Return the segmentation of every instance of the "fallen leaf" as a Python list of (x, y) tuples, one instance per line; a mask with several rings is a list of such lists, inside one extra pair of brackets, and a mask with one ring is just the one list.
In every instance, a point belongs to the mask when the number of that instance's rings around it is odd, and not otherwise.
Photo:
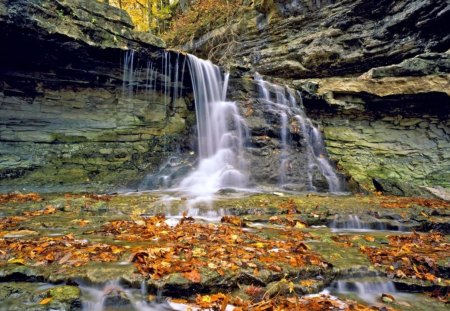
[(194, 283), (200, 283), (201, 281), (201, 277), (200, 273), (197, 270), (193, 270), (189, 272), (185, 272), (183, 275), (185, 278), (193, 282)]
[(13, 259), (9, 259), (7, 262), (7, 263), (12, 264), (16, 264), (25, 265), (26, 262), (25, 259), (21, 258), (11, 258)]
[(365, 236), (364, 239), (369, 242), (374, 242), (375, 241), (375, 237), (371, 236)]
[(39, 302), (39, 305), (45, 305), (51, 302), (53, 298), (52, 297), (48, 297), (43, 299)]

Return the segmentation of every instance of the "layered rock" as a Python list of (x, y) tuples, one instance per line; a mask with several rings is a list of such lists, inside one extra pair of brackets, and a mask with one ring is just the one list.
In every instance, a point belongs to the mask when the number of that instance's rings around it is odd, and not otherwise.
[[(270, 110), (258, 94), (258, 86), (253, 77), (256, 70), (273, 82), (289, 85), (302, 92), (307, 112), (317, 120), (325, 135), (329, 156), (357, 189), (378, 190), (396, 194), (424, 194), (422, 187), (431, 187), (433, 193), (444, 193), (449, 186), (449, 56), (450, 38), (444, 26), (449, 14), (447, 1), (406, 0), (396, 1), (358, 1), (259, 0), (236, 21), (201, 36), (185, 46), (190, 51), (225, 61), (231, 70), (229, 98), (238, 102), (249, 127), (247, 156), (250, 166), (251, 179), (254, 184), (275, 184), (279, 182), (281, 162), (286, 164), (283, 172), (296, 190), (307, 190), (309, 181), (318, 189), (327, 189), (326, 180), (316, 171), (307, 176), (308, 158), (305, 137), (292, 115), (287, 116), (289, 151), (282, 146), (280, 112)], [(190, 134), (195, 117), (188, 76), (183, 87), (171, 80), (170, 75), (179, 77), (184, 55), (161, 51), (164, 42), (152, 36), (134, 32), (129, 17), (119, 10), (94, 1), (3, 0), (0, 4), (1, 40), (9, 44), (0, 51), (0, 191), (49, 187), (49, 191), (70, 190), (110, 189), (137, 183), (150, 172), (143, 188), (156, 187), (159, 179), (186, 173), (184, 159), (159, 166), (174, 153), (188, 155), (195, 147)], [(137, 53), (124, 63), (124, 54), (132, 49)], [(149, 84), (149, 71), (155, 72), (153, 82)], [(218, 44), (225, 44), (227, 49), (217, 49)]]
[(434, 195), (445, 197), (445, 190), (450, 188), (450, 104), (450, 75), (448, 74), (449, 58), (446, 54), (425, 54), (406, 60), (400, 64), (374, 68), (359, 77), (351, 78), (332, 78), (297, 80), (293, 82), (307, 94), (319, 95), (320, 101), (306, 101), (310, 111), (321, 122), (327, 138), (328, 149), (333, 159), (362, 186), (368, 189), (375, 189), (398, 195), (424, 195), (431, 188), (441, 188), (441, 191), (432, 191)]
[[(377, 1), (351, 0), (329, 1), (294, 0), (261, 0), (255, 2), (254, 10), (244, 10), (245, 16), (209, 34), (205, 34), (184, 46), (188, 51), (227, 60), (229, 65), (256, 70), (261, 74), (287, 78), (301, 78), (339, 76), (364, 72), (372, 68), (396, 63), (424, 52), (445, 52), (450, 46), (450, 36), (446, 30), (446, 22), (450, 15), (449, 3), (444, 0), (431, 1), (425, 0)], [(229, 42), (230, 46), (226, 49), (215, 49), (213, 54), (208, 53), (217, 42)]]
[(189, 120), (193, 110), (192, 103), (181, 95), (176, 101), (162, 83), (166, 78), (161, 67), (153, 90), (135, 88), (145, 77), (145, 73), (135, 74), (133, 97), (123, 95), (123, 82), (130, 83), (124, 75), (124, 54), (130, 49), (137, 51), (133, 61), (135, 70), (147, 66), (147, 61), (152, 61), (155, 70), (162, 66), (165, 55), (161, 49), (164, 43), (151, 35), (135, 33), (130, 18), (122, 11), (95, 1), (4, 0), (0, 2), (1, 41), (5, 43), (1, 49), (0, 68), (0, 191), (24, 190), (57, 191), (68, 190), (77, 191), (94, 189), (107, 191), (138, 182), (147, 172), (157, 168), (167, 154), (177, 148), (191, 148), (186, 139)]
[[(254, 10), (245, 10), (242, 17), (228, 24), (185, 45), (189, 51), (210, 56), (227, 63), (237, 77), (245, 77), (256, 71), (281, 84), (291, 84), (303, 93), (307, 113), (320, 123), (331, 158), (343, 172), (361, 188), (395, 194), (426, 195), (425, 187), (431, 188), (434, 193), (444, 193), (450, 186), (449, 144), (450, 140), (449, 118), (450, 104), (449, 83), (450, 61), (449, 57), (450, 37), (445, 25), (450, 15), (450, 7), (447, 1), (408, 0), (396, 1), (351, 1), (267, 0), (254, 2)], [(229, 42), (228, 49), (214, 49), (215, 44)]]

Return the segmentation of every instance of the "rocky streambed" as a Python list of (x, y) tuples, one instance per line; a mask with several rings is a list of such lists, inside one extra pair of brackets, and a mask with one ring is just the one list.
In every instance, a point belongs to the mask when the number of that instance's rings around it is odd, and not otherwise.
[(108, 310), (187, 308), (186, 304), (204, 309), (222, 304), (239, 306), (244, 310), (260, 310), (265, 305), (289, 306), (294, 309), (304, 304), (342, 304), (341, 308), (373, 306), (395, 310), (423, 310), (432, 304), (434, 311), (448, 308), (449, 270), (449, 203), (442, 200), (378, 196), (342, 196), (298, 195), (276, 192), (252, 194), (225, 193), (207, 206), (187, 209), (185, 198), (168, 193), (105, 195), (58, 195), (16, 194), (0, 196), (0, 295), (4, 310), (22, 310), (25, 305), (31, 310), (70, 310), (104, 308)]

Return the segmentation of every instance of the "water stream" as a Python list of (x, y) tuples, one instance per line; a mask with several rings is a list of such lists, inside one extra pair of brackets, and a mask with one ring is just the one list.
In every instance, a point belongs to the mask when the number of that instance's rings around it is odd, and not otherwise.
[(367, 218), (366, 216), (363, 221), (358, 215), (352, 214), (346, 215), (335, 215), (329, 226), (332, 232), (359, 232), (382, 231), (388, 231), (405, 232), (410, 231), (409, 228), (396, 221), (391, 220), (386, 222), (380, 220), (373, 217)]
[(353, 295), (365, 302), (371, 304), (377, 304), (381, 302), (381, 298), (383, 294), (388, 294), (394, 296), (396, 296), (398, 293), (393, 282), (382, 278), (376, 278), (369, 280), (350, 280), (352, 279), (344, 280), (346, 279), (335, 281), (328, 289), (332, 294), (341, 295), (339, 294), (348, 295)]
[(162, 295), (157, 295), (152, 303), (147, 301), (147, 291), (127, 288), (123, 287), (118, 281), (111, 281), (102, 286), (80, 286), (83, 299), (82, 311), (122, 311), (126, 310), (141, 311), (183, 311), (189, 308), (185, 305), (165, 301), (162, 297)]
[[(172, 301), (163, 296), (162, 290), (158, 290), (155, 296), (148, 295), (147, 290), (144, 285), (139, 289), (126, 288), (117, 281), (111, 281), (102, 286), (80, 286), (82, 297), (82, 310), (85, 311), (194, 311), (205, 310), (186, 304)], [(225, 311), (231, 311), (235, 308), (230, 305), (226, 305)], [(151, 301), (148, 300), (151, 296)]]
[[(236, 102), (227, 100), (228, 79), (229, 75), (224, 73), (209, 61), (202, 60), (192, 55), (184, 55), (166, 52), (162, 52), (156, 64), (150, 60), (142, 62), (134, 51), (130, 51), (125, 54), (123, 80), (123, 96), (129, 99), (137, 95), (142, 100), (142, 90), (146, 94), (145, 98), (150, 103), (159, 97), (159, 106), (164, 107), (165, 115), (164, 120), (159, 120), (167, 125), (170, 120), (170, 114), (177, 99), (185, 96), (183, 82), (188, 70), (195, 103), (197, 151), (192, 151), (190, 158), (197, 157), (195, 168), (188, 172), (185, 157), (178, 146), (174, 146), (168, 139), (164, 127), (163, 132), (162, 143), (166, 160), (157, 171), (145, 176), (138, 190), (167, 189), (177, 192), (176, 196), (187, 197), (186, 205), (190, 210), (189, 214), (199, 215), (201, 211), (192, 209), (200, 205), (208, 205), (220, 189), (249, 189), (249, 182), (253, 168), (249, 166), (245, 147), (249, 137), (249, 130)], [(279, 117), (281, 151), (279, 157), (279, 187), (296, 181), (289, 180), (289, 173), (292, 169), (289, 158), (296, 152), (292, 152), (292, 127), (296, 128), (296, 133), (300, 132), (307, 160), (306, 171), (295, 173), (305, 175), (308, 184), (306, 188), (310, 191), (318, 191), (313, 182), (314, 175), (320, 174), (328, 185), (328, 190), (333, 193), (342, 192), (344, 187), (329, 160), (320, 131), (305, 114), (301, 100), (294, 90), (264, 81), (261, 76), (256, 75), (255, 80), (259, 88), (261, 98), (266, 104), (266, 108)], [(159, 96), (155, 97), (155, 91)]]
[(329, 160), (322, 135), (320, 131), (306, 115), (301, 100), (301, 96), (298, 96), (301, 102), (297, 102), (294, 90), (265, 81), (259, 74), (255, 74), (255, 80), (258, 84), (261, 99), (265, 102), (267, 110), (271, 111), (280, 118), (280, 138), (282, 146), (282, 152), (280, 153), (279, 178), (281, 186), (287, 183), (286, 169), (287, 165), (287, 155), (290, 148), (287, 137), (291, 127), (303, 135), (303, 140), (306, 146), (307, 157), (308, 161), (306, 174), (308, 175), (309, 191), (318, 191), (313, 184), (313, 171), (318, 170), (327, 181), (330, 193), (344, 192), (344, 187)]
[(209, 61), (202, 60), (192, 55), (188, 55), (189, 65), (193, 88), (196, 107), (199, 163), (196, 169), (180, 182), (180, 188), (185, 190), (193, 196), (207, 198), (222, 188), (243, 188), (247, 186), (248, 178), (246, 170), (246, 164), (243, 158), (244, 134), (246, 130), (245, 120), (240, 116), (236, 103), (226, 100), (226, 95), (228, 83), (228, 73), (223, 78), (220, 69)]

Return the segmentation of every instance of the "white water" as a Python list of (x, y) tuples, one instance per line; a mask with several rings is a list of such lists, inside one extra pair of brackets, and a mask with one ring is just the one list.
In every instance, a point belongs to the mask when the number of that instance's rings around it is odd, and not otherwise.
[(384, 231), (407, 232), (408, 228), (404, 226), (400, 223), (395, 221), (391, 221), (387, 224), (373, 217), (370, 221), (362, 221), (358, 215), (348, 214), (350, 215), (335, 215), (333, 221), (329, 225), (330, 229), (334, 232), (359, 232), (380, 231)]
[[(190, 309), (190, 306), (164, 301), (160, 293), (156, 298), (156, 302), (147, 302), (146, 300), (147, 292), (145, 287), (140, 290), (132, 289), (127, 289), (120, 285), (118, 281), (110, 281), (102, 287), (84, 286), (80, 286), (83, 298), (82, 305), (82, 310), (85, 311), (123, 310), (146, 311), (186, 311)], [(117, 298), (112, 302), (116, 305), (111, 305), (111, 303), (106, 303), (108, 298)]]
[(358, 215), (355, 215), (349, 214), (346, 219), (345, 216), (343, 216), (335, 215), (333, 222), (330, 224), (330, 228), (331, 228), (333, 232), (342, 231), (366, 231), (370, 228), (364, 223), (362, 223)]
[(379, 278), (372, 281), (360, 281), (340, 280), (335, 282), (330, 288), (331, 292), (335, 292), (337, 294), (353, 294), (357, 295), (360, 299), (368, 303), (373, 304), (379, 303), (382, 295), (383, 294), (397, 295), (397, 291), (393, 282)]
[(245, 162), (243, 158), (243, 149), (246, 127), (244, 119), (240, 115), (235, 102), (226, 101), (226, 95), (228, 80), (228, 75), (222, 76), (220, 69), (209, 61), (202, 60), (192, 55), (188, 55), (188, 61), (194, 92), (196, 110), (198, 142), (199, 163), (196, 169), (185, 178), (180, 184), (180, 188), (198, 200), (207, 199), (221, 188), (242, 188), (246, 186), (248, 181)]
[[(129, 51), (124, 58), (123, 89), (123, 96), (128, 97), (144, 93), (149, 101), (157, 99), (154, 93), (159, 93), (159, 105), (165, 107), (166, 114), (164, 122), (168, 122), (176, 100), (182, 96), (185, 71), (189, 71), (193, 87), (197, 120), (198, 154), (198, 162), (195, 169), (180, 182), (174, 184), (180, 177), (183, 171), (184, 158), (179, 156), (180, 150), (165, 134), (161, 144), (163, 148), (162, 155), (169, 160), (157, 172), (148, 175), (137, 189), (143, 190), (161, 187), (183, 192), (182, 196), (188, 196), (188, 207), (211, 201), (214, 194), (222, 188), (244, 189), (248, 186), (250, 169), (244, 157), (244, 147), (248, 132), (244, 118), (240, 115), (236, 103), (226, 100), (228, 76), (223, 74), (218, 67), (209, 62), (190, 55), (183, 57), (179, 54), (163, 52), (158, 62), (154, 63), (150, 60), (143, 62), (139, 60), (134, 51)], [(264, 81), (260, 76), (256, 75), (262, 98), (265, 102), (268, 110), (279, 116), (280, 132), (279, 137), (281, 145), (279, 157), (279, 185), (283, 186), (293, 182), (288, 175), (292, 169), (290, 161), (293, 149), (290, 145), (292, 140), (291, 127), (295, 126), (297, 130), (301, 130), (308, 161), (305, 172), (307, 183), (307, 188), (311, 191), (317, 191), (313, 183), (313, 174), (321, 173), (327, 181), (330, 192), (342, 192), (343, 188), (339, 179), (329, 161), (320, 131), (304, 113), (301, 102), (297, 103), (295, 94), (293, 90)]]
[[(186, 304), (171, 302), (162, 296), (162, 290), (158, 290), (156, 294), (155, 301), (149, 302), (147, 300), (147, 289), (144, 280), (140, 290), (125, 288), (117, 281), (111, 281), (101, 287), (87, 286), (79, 286), (82, 293), (82, 310), (85, 311), (141, 311), (199, 311), (199, 308)], [(227, 311), (231, 311), (235, 308), (231, 305), (227, 305), (225, 309)], [(107, 302), (108, 298), (113, 300)]]
[[(279, 177), (281, 186), (287, 182), (286, 177), (286, 159), (289, 148), (287, 141), (287, 137), (289, 130), (289, 126), (294, 120), (299, 125), (305, 141), (308, 161), (308, 168), (307, 172), (309, 184), (309, 190), (316, 191), (312, 181), (312, 172), (317, 168), (327, 181), (330, 192), (343, 192), (343, 187), (341, 182), (328, 159), (326, 150), (322, 136), (319, 130), (305, 114), (302, 103), (297, 103), (294, 91), (288, 88), (273, 84), (263, 80), (259, 74), (255, 74), (255, 79), (259, 86), (260, 97), (266, 102), (266, 109), (273, 111), (280, 116), (280, 120), (281, 130), (280, 137), (282, 145), (282, 151), (280, 155)], [(273, 92), (275, 96), (271, 95)], [(287, 119), (290, 118), (291, 122)]]

